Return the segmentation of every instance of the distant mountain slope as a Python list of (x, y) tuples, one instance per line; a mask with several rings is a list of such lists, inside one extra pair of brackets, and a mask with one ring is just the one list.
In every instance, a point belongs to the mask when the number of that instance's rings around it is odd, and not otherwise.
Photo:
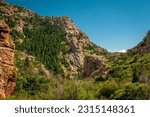
[(145, 37), (142, 42), (141, 42), (136, 46), (133, 48), (128, 50), (128, 53), (132, 55), (137, 54), (143, 55), (146, 54), (150, 53), (150, 30)]

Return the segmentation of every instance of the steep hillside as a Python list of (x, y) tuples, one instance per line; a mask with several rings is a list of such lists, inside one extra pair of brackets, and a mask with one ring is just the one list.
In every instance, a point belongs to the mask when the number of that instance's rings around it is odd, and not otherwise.
[[(1, 11), (0, 19), (1, 19), (8, 23), (11, 28), (11, 34), (13, 38), (16, 45), (16, 49), (22, 51), (23, 51), (28, 54), (31, 55), (35, 56), (37, 60), (41, 61), (46, 67), (48, 69), (53, 71), (57, 74), (59, 74), (63, 76), (63, 77), (74, 78), (72, 79), (77, 78), (84, 75), (87, 71), (85, 71), (84, 67), (87, 66), (85, 61), (86, 55), (91, 56), (91, 58), (94, 53), (96, 57), (96, 54), (103, 55), (108, 53), (105, 49), (98, 47), (92, 43), (86, 35), (86, 34), (79, 30), (73, 22), (69, 17), (43, 17), (39, 16), (31, 11), (24, 8), (10, 5), (6, 3), (2, 3), (0, 7), (0, 13)], [(90, 73), (87, 77), (90, 77), (92, 73)], [(102, 62), (106, 64), (106, 65), (103, 66), (107, 66), (106, 62)], [(95, 60), (93, 56), (93, 61)], [(100, 60), (103, 61), (103, 59)]]
[(145, 83), (149, 84), (150, 82), (150, 66), (149, 68), (150, 62), (150, 49), (149, 51), (150, 45), (150, 32), (148, 32), (148, 33), (145, 38), (144, 38), (142, 42), (141, 42), (136, 46), (131, 49), (128, 50), (127, 53), (115, 53), (109, 54), (108, 60), (109, 60), (111, 64), (111, 68), (109, 72), (109, 78), (117, 78), (127, 80), (128, 78), (128, 82), (132, 82), (134, 83), (136, 82)]

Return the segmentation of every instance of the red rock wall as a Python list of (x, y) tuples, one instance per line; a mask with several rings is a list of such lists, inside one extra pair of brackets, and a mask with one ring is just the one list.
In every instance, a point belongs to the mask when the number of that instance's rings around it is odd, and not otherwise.
[(14, 52), (15, 46), (9, 34), (10, 32), (10, 30), (8, 26), (5, 22), (1, 21), (0, 22), (0, 99), (2, 99), (12, 94), (16, 85), (16, 79), (13, 72), (14, 70)]

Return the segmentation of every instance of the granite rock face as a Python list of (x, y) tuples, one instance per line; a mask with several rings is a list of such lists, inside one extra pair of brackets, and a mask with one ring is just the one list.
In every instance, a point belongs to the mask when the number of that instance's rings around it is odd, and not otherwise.
[(12, 94), (16, 85), (16, 77), (14, 75), (14, 52), (15, 46), (9, 34), (10, 32), (9, 26), (3, 21), (0, 21), (0, 99), (2, 99)]
[(87, 46), (92, 44), (90, 40), (87, 35), (80, 30), (78, 28), (70, 18), (66, 16), (67, 17), (47, 17), (51, 23), (54, 27), (55, 28), (59, 28), (63, 29), (66, 34), (65, 36), (65, 40), (66, 46), (67, 44), (70, 48), (69, 51), (65, 56), (64, 54), (65, 58), (69, 64), (69, 70), (67, 70), (64, 66), (64, 71), (67, 77), (68, 75), (72, 77), (72, 78), (75, 77), (78, 73), (78, 71), (82, 70), (84, 67), (84, 59), (85, 57), (84, 52), (84, 48)]

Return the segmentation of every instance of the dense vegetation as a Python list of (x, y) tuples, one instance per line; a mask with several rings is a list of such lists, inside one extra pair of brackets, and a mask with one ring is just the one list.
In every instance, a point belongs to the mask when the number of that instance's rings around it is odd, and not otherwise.
[(115, 80), (114, 79), (103, 82), (95, 82), (94, 80), (90, 79), (83, 80), (81, 81), (61, 79), (46, 79), (41, 77), (29, 76), (26, 75), (25, 77), (21, 77), (17, 82), (17, 87), (15, 92), (13, 96), (7, 98), (10, 99), (49, 99), (72, 100), (97, 100), (102, 99), (100, 100), (107, 99), (126, 100), (145, 99), (149, 99), (150, 97), (150, 88), (147, 84), (135, 83), (126, 83)]
[[(18, 69), (19, 69), (20, 76), (17, 82), (17, 87), (13, 96), (12, 96), (7, 99), (66, 99), (64, 100), (71, 99), (77, 99), (77, 100), (81, 99), (85, 100), (94, 99), (119, 99), (124, 100), (122, 99), (128, 100), (128, 99), (132, 100), (139, 99), (150, 99), (150, 85), (149, 87), (150, 69), (150, 54), (137, 58), (137, 56), (134, 56), (124, 60), (124, 65), (123, 63), (114, 65), (113, 66), (110, 71), (109, 75), (108, 80), (105, 81), (92, 78), (87, 79), (85, 78), (73, 80), (65, 79), (60, 78), (62, 77), (54, 77), (50, 79), (47, 79), (46, 77), (39, 74), (33, 74), (34, 73), (31, 69), (35, 68), (35, 63), (29, 62), (27, 58), (24, 61), (16, 60), (16, 64)], [(135, 60), (136, 57), (136, 62)]]
[[(61, 62), (63, 64), (67, 64), (64, 58), (62, 59), (59, 58), (60, 54), (64, 54), (67, 50), (65, 49), (68, 49), (63, 47), (67, 45), (64, 42), (65, 32), (60, 28), (54, 28), (48, 20), (49, 19), (43, 18), (37, 15), (30, 17), (24, 17), (19, 15), (25, 12), (26, 12), (24, 8), (10, 5), (6, 3), (1, 3), (1, 6), (12, 7), (16, 8), (18, 10), (15, 10), (16, 14), (16, 15), (11, 16), (9, 15), (3, 16), (1, 13), (0, 18), (0, 19), (4, 20), (9, 26), (12, 30), (11, 31), (11, 35), (16, 45), (16, 49), (22, 51), (23, 51), (28, 54), (31, 55), (35, 56), (37, 60), (41, 61), (47, 68), (55, 72), (56, 73), (64, 75), (63, 74), (60, 66)], [(21, 31), (17, 31), (16, 27), (15, 29), (14, 27), (21, 23), (21, 21), (26, 23), (25, 27), (23, 28), (23, 32)]]
[[(142, 57), (139, 58), (135, 63), (129, 64), (128, 61), (132, 62), (130, 61), (132, 60), (126, 59), (126, 63), (112, 67), (112, 69), (108, 80), (104, 81), (98, 80), (93, 78), (85, 79), (87, 78), (82, 79), (72, 80), (67, 79), (63, 79), (59, 77), (46, 78), (46, 77), (43, 73), (41, 74), (42, 71), (37, 72), (39, 73), (33, 74), (33, 69), (37, 68), (40, 69), (39, 65), (40, 63), (36, 61), (27, 60), (28, 56), (23, 60), (18, 58), (19, 54), (22, 56), (21, 52), (17, 52), (15, 61), (19, 72), (19, 78), (17, 82), (17, 86), (15, 92), (13, 96), (6, 98), (9, 99), (53, 99), (67, 100), (74, 99), (78, 100), (80, 99), (85, 100), (94, 99), (99, 100), (108, 99), (113, 100), (111, 99), (120, 100), (133, 100), (150, 99), (150, 88), (149, 84), (144, 82), (142, 83), (140, 80), (139, 76), (139, 72), (141, 72), (146, 69), (149, 74), (149, 70), (150, 71), (148, 62), (150, 61), (150, 55), (146, 55)], [(132, 66), (136, 68), (138, 70), (132, 70)], [(143, 75), (149, 75), (147, 73)], [(135, 81), (135, 77), (139, 77), (136, 79)]]
[(52, 29), (52, 28), (51, 24), (47, 21), (45, 21), (40, 17), (34, 17), (28, 21), (32, 24), (29, 24), (33, 26), (31, 30), (28, 27), (24, 28), (24, 34), (26, 37), (22, 44), (18, 45), (17, 48), (19, 50), (24, 51), (29, 54), (35, 56), (37, 59), (38, 60), (42, 62), (47, 68), (52, 70), (56, 72), (57, 73), (61, 73), (61, 70), (59, 66), (60, 64), (58, 56), (59, 56), (60, 52), (63, 48), (62, 43), (64, 39), (64, 32), (60, 29)]

